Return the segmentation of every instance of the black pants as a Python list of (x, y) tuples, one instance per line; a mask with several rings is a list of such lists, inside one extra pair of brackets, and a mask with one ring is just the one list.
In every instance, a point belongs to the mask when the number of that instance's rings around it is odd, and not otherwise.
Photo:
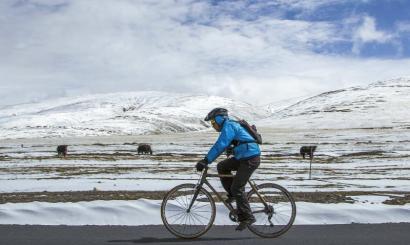
[(258, 156), (248, 160), (237, 160), (234, 158), (229, 158), (225, 160), (218, 163), (217, 168), (219, 174), (230, 174), (233, 170), (237, 171), (235, 176), (232, 178), (220, 178), (223, 186), (229, 195), (235, 198), (237, 207), (239, 221), (247, 220), (253, 217), (250, 206), (245, 193), (245, 186), (250, 177), (254, 171), (254, 170), (258, 168), (260, 163), (260, 157)]

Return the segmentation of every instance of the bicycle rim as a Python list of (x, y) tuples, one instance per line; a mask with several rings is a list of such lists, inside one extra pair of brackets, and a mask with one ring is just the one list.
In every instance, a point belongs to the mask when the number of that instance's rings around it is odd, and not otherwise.
[(289, 230), (293, 223), (296, 215), (296, 207), (294, 199), (288, 191), (283, 187), (279, 185), (271, 183), (266, 183), (257, 186), (259, 193), (267, 203), (267, 207), (263, 204), (260, 198), (254, 190), (251, 190), (248, 195), (248, 199), (252, 210), (252, 212), (256, 219), (255, 223), (248, 227), (250, 231), (262, 237), (269, 238), (277, 237)]
[(216, 210), (214, 201), (208, 191), (202, 188), (200, 190), (198, 195), (189, 212), (187, 212), (189, 206), (193, 198), (196, 188), (195, 184), (183, 184), (175, 187), (167, 193), (163, 200), (161, 207), (161, 217), (166, 228), (177, 237), (190, 239), (199, 237), (208, 231), (214, 222)]

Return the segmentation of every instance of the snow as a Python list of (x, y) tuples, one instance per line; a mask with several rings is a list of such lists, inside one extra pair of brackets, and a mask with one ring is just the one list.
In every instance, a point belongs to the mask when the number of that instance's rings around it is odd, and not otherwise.
[[(217, 137), (217, 133), (205, 132), (161, 135), (95, 137), (80, 137), (72, 138), (4, 140), (0, 149), (0, 156), (6, 156), (0, 163), (0, 180), (2, 184), (0, 192), (85, 191), (96, 189), (101, 190), (169, 190), (171, 186), (188, 181), (194, 182), (199, 178), (193, 167), (196, 161), (203, 157)], [(378, 130), (362, 129), (316, 130), (280, 130), (261, 128), (266, 144), (262, 145), (262, 164), (252, 177), (258, 183), (269, 181), (283, 185), (291, 191), (303, 192), (310, 191), (399, 191), (404, 192), (410, 190), (410, 171), (409, 158), (410, 144), (404, 142), (409, 139), (408, 130), (402, 129), (382, 129)], [(298, 154), (301, 145), (312, 144), (318, 145), (317, 153), (312, 165), (312, 179), (308, 180), (309, 172), (309, 159), (303, 160)], [(154, 156), (137, 156), (136, 145), (129, 142), (149, 142), (154, 150)], [(69, 144), (69, 154), (67, 159), (56, 158), (55, 147), (61, 143)], [(116, 152), (129, 154), (125, 157), (115, 156)], [(213, 172), (217, 169), (214, 162), (211, 166)], [(105, 155), (109, 159), (98, 159)], [(225, 157), (221, 156), (217, 162)]]
[[(225, 98), (213, 96), (154, 92), (137, 92), (106, 94), (66, 98), (0, 108), (0, 193), (19, 192), (112, 190), (151, 191), (163, 191), (182, 183), (196, 183), (199, 176), (193, 169), (195, 161), (204, 156), (217, 137), (217, 133), (211, 131), (203, 119), (207, 112), (214, 107), (225, 106), (234, 114), (256, 124), (264, 139), (261, 167), (251, 176), (257, 183), (272, 182), (282, 185), (292, 192), (339, 191), (360, 191), (377, 192), (377, 195), (350, 196), (356, 203), (323, 204), (299, 202), (296, 224), (329, 224), (410, 222), (410, 205), (387, 205), (382, 202), (394, 196), (394, 192), (410, 192), (410, 132), (410, 79), (396, 79), (373, 83), (366, 87), (349, 88), (327, 92), (298, 102), (292, 99), (261, 107)], [(0, 223), (8, 224), (129, 225), (160, 224), (159, 209), (160, 201), (140, 199), (135, 201), (100, 201), (69, 203), (8, 203), (0, 205)], [(312, 180), (308, 179), (309, 161), (300, 159), (298, 152), (301, 145), (319, 145), (312, 166)], [(154, 156), (137, 156), (135, 146), (142, 142), (151, 144), (154, 150)], [(55, 149), (58, 144), (69, 144), (69, 155), (67, 159), (57, 159)], [(231, 224), (224, 207), (218, 206), (217, 224)], [(222, 190), (219, 181), (214, 178), (211, 182), (217, 190)], [(380, 192), (390, 192), (384, 197)], [(107, 160), (98, 158), (107, 155)]]
[[(140, 199), (133, 201), (99, 201), (68, 203), (50, 203), (42, 202), (20, 203), (8, 203), (0, 205), (0, 224), (58, 225), (161, 225), (160, 209), (161, 201), (155, 200)], [(297, 202), (297, 214), (294, 225), (308, 224), (312, 225), (323, 224), (377, 223), (391, 223), (410, 222), (410, 205), (396, 206), (386, 205), (378, 203), (374, 204), (348, 204), (344, 203), (334, 204), (319, 204), (315, 203)], [(214, 225), (235, 225), (229, 220), (227, 208), (217, 202), (217, 213)]]
[(205, 130), (211, 126), (203, 122), (203, 118), (212, 108), (225, 106), (234, 115), (245, 118), (259, 119), (268, 116), (268, 110), (260, 109), (243, 102), (221, 97), (213, 96), (156, 92), (129, 92), (127, 93), (117, 93), (83, 96), (85, 97), (69, 97), (43, 101), (38, 103), (17, 105), (0, 108), (0, 137), (8, 138), (65, 137), (92, 136), (157, 134)]
[(318, 95), (298, 102), (281, 110), (277, 110), (270, 117), (257, 122), (261, 125), (279, 128), (319, 128), (323, 129), (346, 128), (366, 128), (389, 127), (409, 127), (410, 125), (410, 92), (410, 79), (401, 78), (387, 81), (381, 81), (371, 84), (366, 87), (355, 87), (326, 92)]
[(401, 78), (393, 80), (377, 82), (365, 87), (355, 87), (331, 91), (307, 99), (293, 98), (263, 106), (252, 105), (247, 103), (222, 97), (192, 94), (183, 94), (159, 92), (134, 92), (91, 95), (80, 97), (69, 97), (44, 101), (36, 103), (7, 106), (0, 109), (0, 137), (11, 139), (21, 138), (64, 137), (158, 134), (207, 130), (210, 126), (203, 121), (204, 116), (214, 107), (227, 107), (231, 115), (246, 119), (260, 126), (275, 128), (303, 128), (308, 129), (319, 128), (323, 129), (393, 127), (407, 129), (410, 125), (410, 79)]

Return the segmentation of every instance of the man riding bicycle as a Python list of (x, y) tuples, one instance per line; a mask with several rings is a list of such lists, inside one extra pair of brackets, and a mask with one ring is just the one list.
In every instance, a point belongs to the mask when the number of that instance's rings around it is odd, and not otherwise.
[(207, 165), (212, 163), (217, 157), (224, 152), (227, 147), (234, 146), (234, 156), (218, 163), (217, 168), (219, 174), (231, 174), (231, 171), (236, 171), (236, 175), (232, 178), (226, 177), (221, 177), (221, 182), (228, 195), (227, 202), (236, 201), (238, 220), (240, 222), (236, 229), (240, 231), (245, 229), (249, 225), (255, 222), (256, 220), (252, 213), (251, 209), (244, 190), (247, 182), (254, 171), (259, 167), (261, 150), (255, 140), (248, 132), (248, 131), (237, 122), (229, 119), (227, 109), (221, 108), (215, 108), (205, 117), (204, 121), (210, 121), (214, 129), (220, 133), (219, 138), (209, 151), (205, 158), (199, 161), (196, 165), (197, 171), (202, 171)]

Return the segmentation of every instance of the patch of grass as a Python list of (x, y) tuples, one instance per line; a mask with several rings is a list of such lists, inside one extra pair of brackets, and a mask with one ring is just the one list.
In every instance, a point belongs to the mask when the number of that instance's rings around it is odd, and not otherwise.
[(395, 196), (390, 196), (391, 199), (387, 200), (386, 199), (383, 203), (385, 204), (392, 205), (404, 205), (410, 203), (410, 195), (404, 195), (403, 197)]
[[(100, 200), (136, 200), (141, 198), (157, 200), (161, 200), (165, 195), (167, 191), (100, 191), (95, 188), (93, 191), (78, 191), (56, 192), (35, 192), (13, 193), (0, 193), (0, 204), (8, 203), (20, 203), (37, 201), (44, 202), (74, 202)], [(293, 192), (291, 193), (296, 202), (328, 203), (355, 203), (351, 196), (370, 195), (386, 195), (391, 194), (392, 200), (387, 200), (383, 203), (390, 205), (402, 205), (410, 203), (410, 193), (406, 192), (391, 192), (386, 194), (386, 192), (359, 192), (356, 191), (352, 192)], [(219, 193), (223, 196), (226, 193)]]

